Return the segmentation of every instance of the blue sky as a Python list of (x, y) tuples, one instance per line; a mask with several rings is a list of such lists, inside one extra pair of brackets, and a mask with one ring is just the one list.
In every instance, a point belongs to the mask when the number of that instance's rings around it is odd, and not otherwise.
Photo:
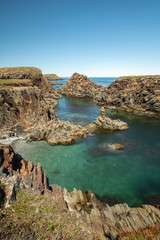
[(71, 76), (75, 71), (90, 76), (111, 76), (160, 74), (160, 0), (61, 0), (0, 0), (0, 67), (23, 66), (33, 66), (41, 68), (44, 73), (56, 73), (61, 76)]

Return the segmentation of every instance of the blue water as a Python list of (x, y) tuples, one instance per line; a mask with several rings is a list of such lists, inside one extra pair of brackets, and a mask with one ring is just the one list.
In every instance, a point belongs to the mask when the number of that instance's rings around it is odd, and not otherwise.
[[(25, 159), (32, 161), (36, 163), (40, 162), (47, 173), (51, 184), (57, 184), (68, 189), (70, 192), (75, 187), (84, 191), (90, 189), (103, 199), (112, 199), (121, 202), (125, 202), (132, 206), (140, 205), (146, 202), (147, 197), (160, 194), (160, 121), (155, 119), (147, 119), (142, 117), (138, 117), (126, 112), (106, 109), (106, 116), (116, 119), (119, 118), (129, 124), (129, 130), (104, 133), (100, 132), (96, 134), (88, 136), (76, 142), (76, 144), (67, 146), (51, 146), (44, 142), (37, 142), (27, 143), (20, 141), (15, 141), (16, 150), (23, 155)], [(69, 97), (63, 97), (59, 102), (59, 108), (55, 111), (60, 119), (73, 121), (76, 124), (81, 124), (84, 126), (93, 121), (93, 119), (99, 115), (99, 107), (93, 103), (91, 99), (87, 98), (83, 99), (77, 99)], [(110, 151), (107, 144), (118, 143), (124, 145), (124, 149), (119, 151)], [(105, 83), (108, 85), (114, 80), (112, 79), (106, 79)], [(97, 83), (101, 83), (103, 79), (95, 79)]]

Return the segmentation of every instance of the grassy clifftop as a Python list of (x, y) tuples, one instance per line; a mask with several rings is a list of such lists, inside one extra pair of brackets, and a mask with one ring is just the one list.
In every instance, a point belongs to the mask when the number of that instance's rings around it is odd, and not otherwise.
[(9, 67), (5, 68), (0, 68), (0, 79), (13, 79), (17, 78), (18, 79), (22, 79), (26, 78), (31, 75), (40, 74), (42, 74), (42, 71), (40, 69), (33, 67)]

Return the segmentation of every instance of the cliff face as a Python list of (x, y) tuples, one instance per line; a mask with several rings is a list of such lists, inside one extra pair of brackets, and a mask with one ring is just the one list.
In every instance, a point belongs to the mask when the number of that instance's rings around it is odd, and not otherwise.
[(109, 105), (113, 105), (135, 113), (141, 113), (145, 115), (152, 116), (156, 116), (160, 117), (160, 76), (138, 76), (136, 77), (121, 77), (116, 80), (108, 87), (107, 91), (103, 94), (101, 99), (94, 97), (96, 98), (94, 98), (97, 102), (102, 103)]
[(35, 68), (1, 68), (0, 71), (0, 135), (1, 139), (6, 133), (6, 135), (14, 134), (14, 132), (18, 135), (32, 127), (39, 121), (50, 121), (56, 117), (54, 110), (54, 108), (58, 105), (58, 101), (56, 100), (59, 96), (49, 83), (48, 80), (43, 77), (41, 71)]
[(81, 75), (77, 73), (74, 73), (71, 77), (67, 82), (63, 88), (59, 89), (58, 88), (58, 92), (63, 94), (67, 96), (80, 97), (94, 97), (96, 94), (97, 96), (97, 97), (103, 94), (103, 92), (108, 88), (105, 86), (103, 86), (95, 83), (89, 79), (88, 80), (87, 76)]

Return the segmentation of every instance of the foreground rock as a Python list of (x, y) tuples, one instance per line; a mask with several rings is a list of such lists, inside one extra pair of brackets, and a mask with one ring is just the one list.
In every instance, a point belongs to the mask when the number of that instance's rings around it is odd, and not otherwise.
[(97, 98), (101, 96), (107, 88), (106, 86), (103, 86), (95, 83), (89, 79), (88, 80), (87, 76), (86, 76), (76, 73), (75, 72), (67, 82), (63, 88), (56, 90), (60, 93), (67, 96), (80, 97), (91, 97), (93, 98), (96, 94)]
[(160, 210), (150, 205), (145, 205), (141, 207), (134, 208), (130, 208), (127, 204), (117, 204), (111, 207), (107, 204), (103, 204), (98, 200), (93, 192), (89, 191), (85, 193), (79, 190), (74, 189), (70, 194), (65, 188), (63, 191), (64, 198), (67, 203), (69, 210), (75, 214), (78, 219), (83, 219), (83, 221), (87, 222), (90, 227), (91, 225), (98, 235), (109, 237), (107, 238), (112, 239), (118, 239), (118, 237), (127, 232), (134, 232), (140, 229), (142, 229), (148, 226), (153, 226), (160, 225)]
[(143, 115), (160, 117), (160, 76), (137, 76), (133, 77), (121, 77), (114, 81), (108, 88), (106, 92), (104, 92), (101, 96), (101, 100), (100, 98), (95, 96), (94, 99), (98, 103), (100, 104), (113, 105), (121, 109), (132, 112), (136, 114)]

